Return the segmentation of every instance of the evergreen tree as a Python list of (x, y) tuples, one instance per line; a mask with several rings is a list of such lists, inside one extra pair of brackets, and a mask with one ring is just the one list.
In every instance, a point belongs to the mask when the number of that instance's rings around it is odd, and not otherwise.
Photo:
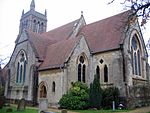
[(99, 80), (97, 75), (96, 74), (93, 81), (94, 82), (90, 84), (90, 93), (89, 91), (90, 95), (89, 93), (90, 99), (89, 98), (90, 106), (93, 108), (97, 108), (98, 110), (101, 106), (102, 96), (102, 90), (101, 89)]

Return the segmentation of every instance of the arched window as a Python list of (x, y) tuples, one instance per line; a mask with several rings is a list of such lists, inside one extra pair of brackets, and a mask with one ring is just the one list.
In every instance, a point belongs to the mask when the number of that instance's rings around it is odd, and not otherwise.
[(79, 64), (78, 67), (78, 81), (82, 82), (81, 81), (81, 64)]
[(78, 66), (78, 81), (83, 82), (85, 83), (86, 81), (86, 69), (85, 58), (82, 56), (79, 57)]
[(53, 80), (52, 87), (52, 92), (55, 92), (55, 86), (56, 88), (55, 83)]
[(133, 74), (141, 76), (141, 69), (142, 71), (141, 67), (142, 69), (141, 64), (141, 57), (140, 44), (138, 40), (138, 38), (136, 34), (132, 37), (131, 44), (131, 55), (132, 53), (131, 57), (132, 63), (132, 68)]
[(41, 85), (40, 90), (40, 98), (46, 98), (47, 94), (47, 93), (45, 85)]
[(25, 82), (26, 74), (26, 61), (24, 61), (24, 69), (23, 78), (23, 82)]
[(141, 60), (140, 55), (140, 51), (139, 49), (137, 53), (138, 59), (138, 68), (139, 74), (141, 77)]
[(33, 32), (36, 32), (37, 31), (36, 26), (36, 20), (34, 20), (33, 23)]
[(17, 67), (17, 71), (16, 82), (17, 84), (19, 81), (19, 69), (20, 71), (19, 67), (20, 65), (18, 61)]
[(98, 65), (96, 68), (96, 75), (98, 78), (99, 80), (100, 78), (100, 69)]
[(26, 66), (27, 62), (25, 53), (26, 52), (22, 51), (20, 52), (18, 57), (19, 57), (17, 61), (18, 61), (17, 66), (16, 80), (16, 83), (24, 83), (25, 82), (26, 74)]
[(22, 64), (20, 67), (20, 79), (19, 81), (21, 84), (22, 80)]
[(104, 67), (104, 82), (108, 82), (108, 68), (106, 64)]
[(43, 33), (44, 31), (44, 26), (43, 21), (40, 25), (40, 33)]
[(37, 27), (36, 29), (38, 30), (35, 32), (40, 33), (40, 22), (38, 20)]
[(84, 63), (82, 73), (82, 80), (85, 84), (85, 77), (86, 65)]

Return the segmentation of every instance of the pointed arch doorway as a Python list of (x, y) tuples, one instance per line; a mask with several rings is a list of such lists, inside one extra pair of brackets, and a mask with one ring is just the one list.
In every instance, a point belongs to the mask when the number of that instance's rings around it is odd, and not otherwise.
[(47, 111), (48, 109), (48, 104), (47, 91), (47, 86), (45, 82), (43, 80), (39, 85), (39, 113), (42, 111)]

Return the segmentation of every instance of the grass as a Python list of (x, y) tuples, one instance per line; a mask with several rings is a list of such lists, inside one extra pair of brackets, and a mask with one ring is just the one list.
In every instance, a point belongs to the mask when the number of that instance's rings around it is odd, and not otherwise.
[(119, 112), (117, 113), (122, 112), (127, 112), (131, 110), (75, 110), (75, 112), (82, 113), (112, 113), (115, 112), (113, 113)]
[(38, 109), (33, 108), (29, 107), (25, 107), (27, 108), (25, 110), (20, 112), (21, 111), (17, 111), (17, 107), (16, 106), (12, 106), (8, 107), (2, 107), (4, 108), (0, 109), (0, 113), (10, 113), (5, 111), (9, 108), (12, 108), (13, 112), (9, 112), (12, 113), (38, 113)]

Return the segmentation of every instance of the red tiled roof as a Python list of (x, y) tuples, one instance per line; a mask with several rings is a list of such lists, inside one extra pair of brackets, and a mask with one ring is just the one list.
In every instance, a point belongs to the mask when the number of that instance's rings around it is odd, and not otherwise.
[(90, 49), (92, 53), (94, 53), (106, 51), (115, 49), (119, 48), (122, 41), (124, 32), (125, 26), (127, 23), (127, 16), (129, 13), (130, 12), (125, 12), (120, 14), (101, 20), (96, 22), (85, 26), (81, 31), (82, 34), (84, 34)]
[(70, 54), (73, 49), (77, 43), (79, 39), (80, 38), (75, 37), (77, 38), (73, 38), (66, 40), (61, 41), (51, 45), (47, 47), (46, 56), (44, 60), (44, 61), (40, 67), (39, 71), (40, 70), (52, 68), (56, 68), (65, 66), (64, 65), (65, 60), (66, 61)]
[(64, 40), (68, 39), (73, 29), (73, 27), (75, 24), (76, 23), (80, 20), (76, 20), (67, 24), (57, 28), (47, 32), (43, 33), (42, 36), (46, 37), (46, 38), (58, 41)]
[(37, 58), (38, 56), (40, 60), (43, 60), (45, 58), (46, 50), (47, 46), (55, 43), (56, 41), (48, 39), (49, 38), (43, 38), (45, 37), (40, 35), (40, 34), (32, 32), (33, 31), (27, 31), (28, 37), (32, 47), (33, 47), (34, 51), (36, 55)]
[[(79, 20), (77, 20), (63, 26), (42, 34), (39, 34), (27, 31), (29, 39), (29, 40), (33, 46), (34, 50), (38, 57), (44, 60), (40, 67), (40, 70), (48, 69), (53, 68), (57, 68), (63, 66), (65, 61), (69, 56), (69, 55), (79, 39), (78, 37), (73, 37), (69, 38), (70, 35), (72, 31), (74, 24)], [(82, 28), (79, 34), (83, 34), (84, 35), (91, 52), (94, 53), (107, 51), (119, 48), (122, 41), (124, 37), (124, 31), (127, 20), (128, 12), (125, 12), (102, 20), (97, 22), (86, 25)]]

